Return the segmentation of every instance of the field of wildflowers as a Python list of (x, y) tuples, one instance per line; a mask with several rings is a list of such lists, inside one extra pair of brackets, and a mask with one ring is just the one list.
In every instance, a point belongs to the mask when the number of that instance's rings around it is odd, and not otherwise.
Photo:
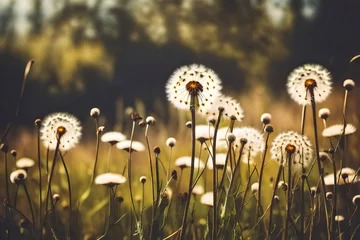
[[(16, 128), (15, 141), (9, 137), (19, 111), (19, 103), (14, 121), (9, 123), (1, 137), (1, 190), (0, 195), (3, 205), (0, 214), (0, 239), (360, 239), (360, 188), (359, 161), (355, 160), (358, 142), (355, 136), (358, 119), (354, 110), (360, 97), (353, 93), (357, 90), (353, 79), (345, 79), (342, 86), (333, 86), (331, 73), (325, 67), (315, 64), (305, 64), (294, 69), (289, 75), (284, 89), (295, 103), (276, 104), (265, 113), (259, 113), (250, 102), (223, 94), (221, 77), (215, 71), (200, 64), (192, 64), (176, 69), (169, 78), (164, 90), (171, 105), (169, 124), (155, 116), (143, 116), (135, 109), (127, 109), (123, 114), (124, 129), (120, 132), (106, 127), (100, 108), (91, 108), (87, 122), (82, 124), (74, 114), (58, 112), (34, 120), (34, 132), (29, 133)], [(31, 72), (32, 64), (31, 60), (26, 67), (20, 98), (21, 103), (27, 76)], [(317, 107), (333, 94), (333, 99), (327, 108)], [(248, 114), (257, 121), (242, 123)], [(24, 152), (17, 152), (16, 148), (25, 144)]]

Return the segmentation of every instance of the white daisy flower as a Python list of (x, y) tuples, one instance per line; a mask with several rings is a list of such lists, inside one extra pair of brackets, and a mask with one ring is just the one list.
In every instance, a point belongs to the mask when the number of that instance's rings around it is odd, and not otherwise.
[(210, 108), (200, 108), (199, 111), (200, 113), (213, 118), (217, 118), (218, 114), (219, 114), (219, 110), (218, 110), (220, 107), (224, 109), (223, 113), (223, 117), (227, 119), (234, 118), (238, 121), (242, 121), (243, 117), (243, 110), (238, 102), (232, 98), (227, 96), (221, 95), (223, 96), (218, 97), (214, 103)]
[[(141, 152), (145, 150), (145, 147), (141, 142), (137, 141), (132, 141), (131, 150), (131, 151), (140, 152)], [(129, 140), (125, 140), (116, 144), (116, 147), (119, 149), (124, 150), (128, 152), (129, 152), (130, 148), (130, 145), (131, 141)]]
[(202, 195), (204, 192), (204, 187), (200, 185), (197, 185), (193, 188), (192, 193), (195, 195)]
[(208, 140), (213, 138), (214, 134), (214, 128), (213, 126), (205, 125), (196, 125), (195, 128), (195, 133), (196, 139), (202, 143)]
[(315, 100), (317, 102), (321, 102), (325, 100), (331, 92), (332, 81), (331, 80), (331, 75), (329, 71), (321, 65), (313, 64), (305, 64), (305, 65), (298, 67), (291, 72), (288, 77), (287, 84), (287, 89), (289, 94), (292, 99), (302, 105), (311, 104), (311, 98), (309, 93), (309, 89), (312, 88), (314, 92)]
[[(343, 133), (344, 129), (344, 125), (342, 124), (338, 124), (325, 128), (322, 132), (322, 136), (325, 137), (330, 137), (341, 136)], [(346, 124), (345, 131), (344, 135), (348, 135), (353, 134), (356, 130), (355, 126), (351, 124)]]
[(126, 136), (120, 132), (112, 131), (111, 132), (107, 132), (102, 135), (101, 137), (101, 141), (106, 143), (110, 143), (112, 145), (117, 144), (119, 142), (126, 140)]
[(271, 158), (277, 161), (285, 166), (287, 163), (287, 153), (290, 152), (292, 153), (293, 163), (301, 163), (303, 158), (305, 167), (310, 164), (313, 152), (309, 139), (305, 136), (303, 136), (293, 131), (289, 131), (280, 134), (276, 137), (272, 143), (271, 152)]
[(27, 178), (27, 173), (26, 171), (22, 169), (20, 169), (13, 171), (10, 175), (10, 181), (15, 184), (19, 184), (24, 180)]
[(28, 169), (34, 166), (35, 165), (35, 161), (29, 158), (22, 158), (18, 160), (17, 159), (16, 166), (17, 168), (26, 169)]
[[(182, 168), (186, 168), (186, 167), (190, 168), (191, 166), (191, 156), (184, 156), (176, 159), (175, 164), (177, 167)], [(200, 160), (196, 157), (195, 156), (194, 163), (194, 168), (198, 168), (202, 169), (205, 168), (205, 164)]]
[(169, 79), (166, 85), (166, 91), (168, 99), (175, 107), (185, 110), (189, 110), (190, 108), (191, 95), (195, 96), (195, 106), (199, 109), (207, 108), (211, 107), (214, 103), (217, 97), (221, 96), (220, 92), (222, 88), (221, 81), (217, 75), (214, 71), (202, 65), (192, 64), (193, 65), (185, 66), (181, 67), (174, 71), (174, 72)]
[(208, 192), (204, 194), (201, 197), (200, 202), (205, 205), (212, 207), (213, 205), (213, 192)]
[[(225, 164), (226, 159), (227, 155), (227, 154), (222, 153), (218, 153), (217, 155), (216, 153), (216, 166), (217, 168), (221, 168), (222, 169)], [(209, 155), (207, 163), (207, 168), (209, 169), (213, 169), (213, 162), (212, 157), (213, 156)]]
[(114, 185), (119, 185), (126, 182), (126, 178), (120, 174), (112, 173), (107, 173), (99, 175), (95, 178), (95, 184), (100, 185), (105, 185), (111, 187), (116, 186)]
[(57, 143), (58, 136), (60, 136), (60, 143), (59, 148), (66, 151), (76, 146), (80, 140), (82, 128), (78, 119), (74, 116), (70, 114), (66, 113), (54, 113), (45, 117), (42, 123), (40, 131), (41, 133), (41, 139), (46, 147), (51, 150), (55, 150)]

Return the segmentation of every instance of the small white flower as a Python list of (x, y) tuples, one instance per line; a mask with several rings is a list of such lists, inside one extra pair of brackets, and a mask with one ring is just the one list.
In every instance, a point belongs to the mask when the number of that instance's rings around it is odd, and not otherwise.
[(352, 199), (352, 203), (357, 206), (360, 206), (360, 195), (355, 195)]
[(126, 178), (123, 176), (119, 174), (111, 173), (107, 173), (99, 175), (95, 178), (95, 184), (100, 185), (106, 185), (112, 187), (116, 185), (119, 185), (126, 182)]
[(110, 143), (112, 145), (117, 144), (119, 142), (126, 140), (126, 136), (120, 132), (112, 131), (111, 132), (107, 132), (102, 135), (101, 137), (101, 141), (106, 143)]
[(321, 108), (318, 113), (320, 118), (324, 119), (326, 120), (330, 115), (330, 110), (327, 108)]
[(156, 122), (154, 117), (150, 116), (149, 115), (146, 119), (146, 124), (151, 125), (155, 125), (155, 121)]
[(351, 91), (355, 86), (355, 82), (351, 79), (347, 79), (343, 82), (343, 86), (346, 90)]
[[(222, 169), (225, 164), (226, 159), (227, 155), (228, 154), (221, 153), (217, 153), (216, 156), (216, 166), (217, 168), (221, 168)], [(207, 168), (209, 169), (213, 169), (213, 160), (211, 155), (209, 155), (207, 163)]]
[(204, 192), (204, 187), (200, 185), (197, 185), (193, 188), (192, 193), (195, 195), (202, 195)]
[(139, 180), (141, 183), (145, 183), (147, 180), (146, 176), (141, 176), (139, 179)]
[(19, 184), (24, 180), (27, 178), (27, 174), (25, 170), (21, 169), (20, 169), (13, 171), (10, 175), (10, 181), (15, 184)]
[(195, 106), (199, 109), (211, 107), (214, 103), (216, 99), (220, 96), (220, 92), (222, 88), (221, 81), (217, 75), (214, 71), (202, 65), (192, 64), (193, 65), (185, 66), (181, 67), (174, 71), (174, 72), (169, 79), (166, 85), (166, 91), (168, 99), (175, 107), (185, 110), (189, 110), (190, 104), (191, 95), (195, 96)]
[(17, 159), (16, 166), (17, 168), (26, 169), (33, 167), (35, 164), (34, 160), (33, 160), (29, 158), (22, 158), (18, 160)]
[[(184, 168), (188, 167), (189, 169), (191, 166), (191, 157), (189, 156), (184, 156), (176, 159), (175, 164), (177, 167)], [(205, 168), (205, 164), (200, 160), (196, 157), (195, 156), (194, 163), (194, 168), (198, 168), (202, 169)]]
[(100, 113), (100, 112), (99, 108), (92, 108), (90, 112), (90, 116), (94, 118), (95, 118), (99, 117)]
[(208, 192), (204, 194), (201, 197), (200, 202), (205, 205), (212, 207), (213, 205), (213, 192)]
[[(136, 141), (132, 141), (131, 148), (131, 150), (137, 152), (141, 152), (145, 150), (145, 146), (140, 142)], [(124, 150), (128, 152), (129, 152), (130, 148), (130, 145), (131, 141), (129, 140), (125, 140), (116, 144), (116, 147), (119, 149)]]
[(309, 93), (309, 89), (312, 88), (314, 92), (315, 102), (321, 102), (325, 100), (331, 92), (331, 84), (332, 86), (331, 75), (327, 69), (320, 65), (314, 64), (305, 64), (305, 65), (298, 67), (291, 72), (288, 78), (287, 85), (287, 89), (290, 96), (294, 100), (300, 104), (303, 105), (311, 104), (311, 98)]
[(206, 125), (196, 125), (195, 128), (195, 135), (197, 140), (203, 143), (204, 142), (208, 140), (213, 138), (214, 134), (214, 127)]
[(334, 218), (335, 221), (340, 222), (344, 221), (345, 220), (344, 216), (340, 215), (336, 215)]
[(227, 96), (223, 95), (216, 99), (216, 100), (213, 105), (209, 108), (200, 108), (199, 111), (200, 113), (210, 117), (215, 117), (216, 119), (219, 113), (219, 108), (223, 108), (224, 109), (223, 113), (223, 117), (226, 119), (234, 118), (238, 121), (242, 121), (243, 117), (243, 110), (238, 102), (232, 98)]
[(309, 139), (305, 136), (303, 136), (293, 131), (289, 131), (280, 134), (276, 137), (272, 143), (271, 152), (271, 158), (277, 161), (285, 166), (287, 163), (287, 153), (292, 150), (294, 151), (292, 154), (292, 161), (295, 163), (301, 163), (303, 158), (304, 168), (310, 164), (313, 152)]
[[(343, 134), (344, 126), (343, 124), (337, 124), (326, 128), (323, 130), (322, 135), (324, 137), (331, 137), (340, 136)], [(344, 135), (348, 135), (353, 134), (356, 130), (355, 126), (351, 124), (346, 124), (345, 131)]]
[(174, 147), (176, 143), (176, 139), (172, 137), (171, 137), (166, 140), (166, 144), (167, 146), (172, 148), (173, 147)]
[(57, 143), (58, 139), (58, 135), (61, 134), (59, 148), (66, 151), (76, 146), (80, 140), (82, 127), (81, 127), (80, 123), (76, 117), (70, 114), (66, 113), (54, 113), (45, 117), (43, 121), (42, 120), (42, 125), (40, 130), (41, 134), (41, 138), (45, 146), (51, 150), (55, 150)]
[(266, 125), (267, 123), (268, 125), (271, 121), (272, 116), (271, 115), (270, 113), (263, 113), (260, 118), (261, 122)]
[(257, 182), (256, 182), (252, 184), (251, 187), (252, 192), (255, 193), (258, 191), (259, 187), (259, 183)]

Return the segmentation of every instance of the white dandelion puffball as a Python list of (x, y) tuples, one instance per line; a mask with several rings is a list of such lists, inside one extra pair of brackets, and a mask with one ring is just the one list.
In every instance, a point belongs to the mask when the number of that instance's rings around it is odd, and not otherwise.
[(133, 151), (137, 152), (141, 152), (145, 150), (145, 147), (141, 142), (137, 141), (132, 141), (132, 144), (130, 140), (125, 140), (116, 144), (116, 147), (119, 149), (124, 150), (128, 152), (130, 151), (130, 143), (131, 145), (131, 152)]
[(252, 184), (251, 187), (252, 192), (255, 193), (258, 191), (259, 187), (259, 183), (257, 182), (256, 182)]
[(344, 216), (340, 215), (336, 215), (334, 218), (335, 221), (340, 222), (344, 221), (345, 220)]
[(292, 159), (293, 163), (301, 163), (303, 160), (304, 167), (306, 167), (310, 164), (313, 153), (311, 146), (310, 140), (305, 136), (303, 136), (293, 131), (289, 131), (280, 134), (273, 140), (271, 150), (270, 149), (271, 154), (271, 158), (278, 161), (279, 163), (284, 165), (287, 164), (287, 153), (292, 153)]
[(101, 137), (101, 141), (106, 143), (110, 143), (112, 145), (117, 144), (119, 142), (126, 140), (126, 136), (120, 132), (112, 131), (111, 132), (107, 132), (102, 135)]
[(78, 119), (74, 116), (70, 114), (66, 113), (62, 113), (54, 113), (46, 116), (42, 122), (41, 129), (40, 128), (41, 135), (41, 139), (46, 147), (50, 150), (55, 150), (57, 143), (59, 134), (61, 134), (59, 148), (66, 151), (76, 146), (80, 140), (82, 128)]
[(213, 126), (205, 125), (196, 125), (195, 128), (195, 136), (198, 141), (203, 142), (207, 141), (208, 140), (213, 138), (214, 134), (214, 128)]
[(213, 192), (208, 192), (204, 194), (201, 197), (200, 202), (205, 205), (212, 207), (213, 205)]
[(166, 140), (166, 144), (167, 146), (172, 148), (173, 147), (176, 145), (176, 139), (172, 137), (171, 137)]
[(219, 108), (223, 108), (224, 109), (223, 114), (224, 119), (228, 119), (232, 118), (238, 121), (242, 121), (243, 117), (244, 117), (242, 108), (238, 102), (232, 98), (227, 96), (221, 95), (223, 96), (218, 97), (214, 103), (211, 107), (200, 108), (199, 111), (202, 114), (207, 116), (216, 118), (219, 114)]
[[(191, 156), (184, 156), (176, 159), (175, 164), (177, 167), (184, 168), (190, 168), (191, 166)], [(201, 169), (205, 168), (205, 164), (200, 160), (196, 157), (194, 159), (194, 168), (199, 168)]]
[(292, 99), (302, 105), (311, 104), (311, 99), (309, 89), (312, 88), (314, 92), (315, 102), (322, 102), (328, 97), (331, 92), (332, 87), (331, 75), (329, 71), (321, 65), (313, 64), (305, 64), (305, 65), (298, 67), (291, 72), (288, 77), (287, 84), (287, 89), (289, 94)]
[[(337, 171), (336, 176), (336, 181), (338, 185), (350, 184), (355, 183), (360, 181), (360, 177), (357, 175), (355, 170), (351, 168), (342, 168), (342, 169)], [(334, 175), (333, 173), (325, 176), (324, 179), (325, 185), (334, 185)], [(343, 175), (347, 175), (347, 176), (344, 180)], [(341, 170), (341, 175), (340, 173)]]
[(252, 158), (256, 156), (259, 153), (263, 151), (265, 147), (265, 143), (263, 135), (260, 131), (254, 128), (250, 127), (243, 127), (239, 128), (235, 128), (233, 129), (233, 133), (236, 137), (235, 143), (234, 146), (236, 147), (240, 147), (241, 145), (241, 139), (246, 138), (247, 142), (244, 146), (242, 154), (244, 157), (241, 159), (246, 162), (248, 161), (248, 157)]
[[(216, 167), (219, 168), (223, 168), (223, 167), (225, 164), (226, 159), (227, 155), (228, 154), (221, 153), (217, 153), (216, 156)], [(207, 168), (209, 169), (213, 169), (213, 160), (211, 155), (209, 155), (207, 162)]]
[(95, 178), (95, 184), (99, 185), (103, 185), (112, 186), (119, 185), (126, 182), (126, 178), (120, 174), (110, 173), (107, 173), (99, 175)]
[(195, 195), (202, 195), (204, 192), (204, 187), (200, 185), (197, 185), (193, 188), (192, 193)]
[(174, 71), (174, 72), (169, 79), (166, 85), (166, 92), (168, 100), (176, 107), (180, 109), (186, 110), (190, 110), (191, 95), (195, 97), (195, 105), (198, 109), (207, 108), (211, 107), (215, 101), (221, 94), (220, 92), (222, 88), (221, 81), (217, 75), (214, 71), (202, 65), (194, 64), (190, 65), (181, 67)]
[(26, 169), (33, 167), (35, 165), (35, 161), (29, 158), (22, 158), (18, 160), (17, 159), (16, 166), (17, 168)]
[(15, 184), (19, 184), (24, 180), (27, 178), (27, 173), (26, 171), (22, 169), (20, 169), (13, 171), (10, 175), (10, 181)]
[[(322, 132), (322, 136), (325, 137), (330, 137), (341, 136), (343, 133), (344, 129), (344, 125), (342, 124), (338, 124), (325, 128)], [(349, 135), (355, 133), (356, 129), (354, 125), (350, 124), (346, 124), (345, 131), (344, 135)]]

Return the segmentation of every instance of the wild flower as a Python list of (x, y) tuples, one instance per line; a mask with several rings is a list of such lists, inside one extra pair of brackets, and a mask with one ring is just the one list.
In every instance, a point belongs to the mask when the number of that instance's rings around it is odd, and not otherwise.
[(196, 125), (195, 128), (195, 135), (197, 140), (201, 143), (202, 143), (208, 140), (213, 138), (214, 134), (214, 127), (206, 125)]
[(195, 195), (200, 195), (204, 194), (204, 187), (201, 185), (197, 185), (193, 188), (192, 193)]
[(120, 174), (112, 173), (103, 173), (105, 174), (98, 175), (95, 179), (95, 184), (100, 185), (105, 185), (111, 187), (116, 186), (114, 185), (119, 185), (126, 182), (126, 178)]
[(72, 115), (67, 113), (63, 113), (59, 112), (60, 113), (54, 113), (46, 116), (42, 122), (42, 125), (40, 130), (41, 134), (41, 139), (46, 147), (51, 150), (55, 150), (57, 143), (59, 136), (60, 140), (59, 148), (66, 151), (76, 146), (80, 140), (82, 128), (79, 121), (76, 117)]
[[(325, 137), (333, 137), (340, 136), (343, 134), (344, 130), (344, 125), (342, 124), (338, 124), (325, 128), (322, 132), (322, 136)], [(354, 125), (350, 124), (346, 124), (345, 131), (344, 135), (349, 135), (355, 133), (356, 129)]]
[(171, 137), (166, 140), (166, 144), (167, 146), (172, 148), (173, 147), (174, 147), (176, 143), (176, 139), (172, 137)]
[[(342, 168), (342, 169), (337, 171), (336, 176), (336, 181), (338, 185), (351, 184), (360, 181), (360, 177), (357, 175), (355, 170), (350, 168)], [(325, 176), (324, 179), (325, 185), (334, 185), (334, 175), (333, 173)], [(339, 179), (339, 176), (341, 170), (341, 175)]]
[(289, 151), (294, 151), (292, 154), (292, 161), (295, 163), (303, 163), (305, 168), (309, 165), (312, 157), (313, 151), (311, 147), (311, 144), (308, 138), (297, 133), (293, 131), (289, 131), (280, 134), (273, 140), (272, 145), (270, 152), (271, 152), (271, 158), (277, 161), (285, 166), (287, 162), (286, 156)]
[(109, 144), (114, 145), (118, 143), (119, 142), (126, 140), (126, 136), (120, 132), (112, 131), (111, 132), (107, 132), (101, 135), (101, 141), (105, 143), (111, 143)]
[(10, 181), (15, 184), (18, 184), (23, 183), (21, 182), (27, 178), (27, 173), (26, 171), (22, 169), (20, 169), (13, 171), (10, 175)]
[(252, 184), (251, 186), (251, 190), (254, 194), (255, 193), (258, 191), (259, 187), (259, 183), (257, 182), (256, 182)]
[[(226, 159), (227, 155), (228, 154), (221, 153), (217, 153), (216, 156), (216, 168), (218, 168), (222, 169), (225, 164)], [(213, 168), (213, 160), (211, 154), (208, 158), (207, 163), (207, 168), (212, 170)]]
[(185, 66), (181, 67), (174, 71), (174, 72), (169, 79), (166, 85), (166, 92), (168, 100), (176, 107), (180, 109), (186, 110), (190, 109), (191, 100), (191, 96), (195, 97), (194, 101), (194, 105), (199, 109), (208, 108), (212, 106), (217, 98), (221, 95), (220, 92), (222, 88), (221, 81), (217, 75), (214, 71), (202, 65), (192, 64), (193, 65)]
[(313, 64), (306, 64), (296, 68), (289, 74), (287, 82), (287, 89), (290, 96), (293, 100), (302, 105), (306, 105), (311, 103), (311, 99), (308, 91), (310, 87), (314, 92), (315, 102), (321, 102), (325, 100), (331, 92), (332, 81), (331, 80), (331, 75), (329, 71), (321, 65)]
[(351, 91), (355, 86), (355, 82), (351, 79), (347, 79), (343, 82), (343, 86), (347, 91)]
[(213, 205), (213, 192), (207, 192), (201, 196), (200, 202), (205, 205), (212, 207)]
[[(175, 164), (177, 167), (182, 168), (190, 168), (191, 166), (191, 157), (189, 156), (184, 156), (176, 159)], [(205, 168), (205, 164), (202, 161), (195, 157), (194, 162), (194, 168), (198, 168), (202, 169)]]
[(141, 176), (139, 179), (140, 182), (144, 184), (147, 180), (146, 176)]
[(330, 116), (330, 110), (327, 108), (321, 108), (318, 113), (319, 117), (325, 120)]
[(202, 114), (211, 117), (217, 117), (219, 113), (219, 108), (223, 108), (224, 109), (223, 114), (224, 119), (228, 119), (232, 118), (238, 121), (242, 121), (243, 117), (243, 110), (239, 103), (234, 99), (228, 96), (223, 95), (216, 99), (213, 105), (209, 108), (200, 108), (199, 111)]
[(116, 144), (116, 147), (119, 149), (124, 150), (128, 152), (130, 151), (130, 142), (131, 144), (131, 153), (132, 151), (137, 152), (141, 152), (145, 150), (145, 147), (141, 142), (137, 141), (132, 141), (132, 144), (130, 140), (125, 140)]
[(94, 118), (98, 118), (100, 114), (100, 109), (98, 108), (92, 108), (90, 111), (90, 116)]
[(260, 121), (265, 125), (269, 124), (271, 121), (271, 117), (272, 117), (270, 113), (263, 113), (260, 118)]
[(25, 170), (30, 168), (34, 166), (35, 165), (35, 161), (29, 158), (22, 158), (18, 160), (17, 159), (16, 166), (18, 168), (25, 169)]

